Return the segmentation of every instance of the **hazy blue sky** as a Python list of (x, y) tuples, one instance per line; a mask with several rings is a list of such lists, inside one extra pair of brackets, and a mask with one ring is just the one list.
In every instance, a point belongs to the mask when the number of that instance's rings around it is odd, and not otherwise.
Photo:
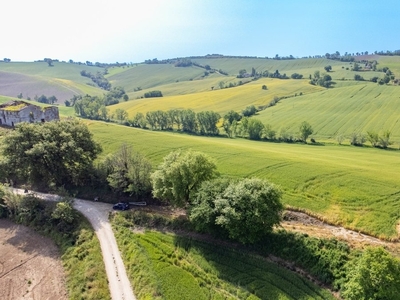
[(16, 61), (32, 61), (47, 57), (63, 60), (111, 62), (138, 62), (154, 58), (158, 59), (218, 53), (228, 55), (243, 55), (264, 57), (292, 55), (296, 57), (329, 53), (392, 50), (400, 50), (400, 0), (373, 1), (365, 0), (338, 0), (334, 1), (318, 0), (241, 0), (98, 0), (59, 0), (55, 1), (43, 0), (8, 0), (0, 6), (2, 11), (0, 22), (1, 30), (0, 59), (6, 57)]

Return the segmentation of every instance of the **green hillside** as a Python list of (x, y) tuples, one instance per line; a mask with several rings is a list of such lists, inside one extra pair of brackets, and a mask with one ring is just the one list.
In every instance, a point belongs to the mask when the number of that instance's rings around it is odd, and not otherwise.
[(138, 129), (107, 123), (88, 121), (89, 127), (103, 147), (103, 156), (116, 150), (124, 143), (131, 145), (151, 160), (154, 166), (160, 163), (165, 155), (176, 148), (197, 150), (207, 153), (217, 161), (218, 169), (224, 176), (266, 178), (280, 185), (284, 191), (283, 199), (285, 204), (307, 210), (317, 214), (331, 222), (387, 238), (397, 238), (395, 226), (400, 216), (400, 206), (398, 172), (400, 165), (400, 157), (398, 151), (384, 151), (379, 149), (344, 146), (318, 146), (299, 144), (269, 143), (237, 139), (202, 137), (181, 134)]
[(328, 89), (319, 92), (282, 100), (279, 104), (260, 112), (256, 117), (264, 122), (272, 125), (274, 129), (279, 131), (280, 128), (286, 128), (295, 135), (299, 132), (299, 124), (306, 120), (314, 127), (314, 136), (318, 139), (334, 139), (338, 135), (343, 135), (348, 138), (352, 133), (359, 133), (361, 132), (365, 134), (369, 131), (382, 132), (386, 130), (391, 130), (393, 141), (400, 142), (400, 87), (396, 86), (381, 86), (368, 82), (338, 88)]
[[(251, 105), (261, 106), (266, 105), (276, 97), (293, 96), (297, 93), (308, 94), (323, 90), (322, 88), (311, 85), (305, 80), (284, 80), (265, 78), (250, 82), (241, 86), (223, 89), (210, 90), (210, 84), (207, 85), (207, 91), (197, 92), (181, 95), (177, 95), (158, 98), (152, 98), (140, 99), (121, 103), (110, 107), (110, 111), (114, 111), (119, 108), (126, 109), (131, 117), (137, 112), (145, 113), (149, 111), (161, 109), (162, 110), (175, 109), (192, 109), (196, 111), (212, 110), (222, 114), (228, 112), (229, 110), (242, 111), (246, 106)], [(226, 83), (240, 81), (236, 78), (227, 78)], [(182, 87), (192, 86), (190, 82), (181, 85)], [(262, 89), (262, 85), (268, 85), (267, 91)], [(198, 85), (192, 89), (201, 89)], [(178, 92), (179, 87), (176, 87), (175, 92)], [(172, 89), (172, 85), (167, 86)]]
[(73, 95), (84, 94), (101, 95), (105, 92), (98, 88), (87, 84), (92, 82), (89, 78), (80, 75), (80, 71), (85, 70), (94, 73), (98, 71), (103, 72), (104, 70), (98, 67), (58, 62), (53, 62), (53, 66), (50, 68), (46, 62), (11, 62), (7, 63), (0, 63), (0, 95), (15, 97), (21, 93), (26, 100), (29, 96), (32, 100), (36, 96), (44, 95), (49, 96), (55, 95), (62, 106), (65, 100), (70, 99)]

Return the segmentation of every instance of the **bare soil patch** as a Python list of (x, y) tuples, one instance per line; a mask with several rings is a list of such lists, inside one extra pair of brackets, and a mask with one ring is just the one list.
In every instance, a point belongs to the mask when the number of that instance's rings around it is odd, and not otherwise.
[(60, 254), (56, 245), (49, 239), (38, 234), (28, 227), (17, 225), (8, 220), (0, 219), (0, 299), (4, 300), (27, 299), (32, 299), (61, 300), (68, 299), (64, 271), (60, 259)]
[[(284, 221), (280, 223), (282, 227), (289, 231), (301, 232), (315, 237), (326, 238), (334, 238), (346, 242), (351, 246), (361, 248), (368, 246), (381, 246), (392, 252), (393, 254), (400, 255), (400, 247), (399, 243), (385, 241), (375, 237), (364, 234), (338, 226), (330, 225), (314, 217), (310, 216), (305, 213), (287, 210), (284, 215)], [(397, 228), (400, 234), (400, 223)]]

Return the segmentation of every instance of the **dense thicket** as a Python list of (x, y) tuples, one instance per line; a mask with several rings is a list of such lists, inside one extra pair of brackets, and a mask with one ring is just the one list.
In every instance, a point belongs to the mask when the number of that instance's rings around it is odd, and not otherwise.
[(21, 123), (16, 126), (15, 130), (11, 131), (4, 139), (1, 151), (4, 159), (0, 162), (0, 167), (3, 171), (2, 176), (14, 182), (22, 181), (41, 186), (74, 186), (85, 185), (90, 180), (93, 169), (93, 161), (101, 151), (100, 145), (93, 140), (93, 136), (89, 131), (86, 125), (77, 120), (66, 120), (62, 121), (41, 123)]

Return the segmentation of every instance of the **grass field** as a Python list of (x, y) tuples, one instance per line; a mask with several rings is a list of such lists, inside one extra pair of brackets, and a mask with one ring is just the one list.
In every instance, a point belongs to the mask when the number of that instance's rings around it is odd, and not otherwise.
[(396, 86), (380, 86), (374, 83), (366, 82), (365, 83), (337, 88), (329, 89), (299, 97), (282, 100), (278, 105), (269, 108), (259, 113), (257, 117), (264, 123), (271, 124), (273, 128), (279, 132), (280, 128), (284, 127), (294, 134), (298, 132), (299, 124), (304, 121), (308, 121), (313, 126), (314, 132), (313, 136), (319, 139), (334, 139), (339, 134), (349, 137), (353, 132), (366, 134), (369, 131), (382, 132), (389, 129), (392, 133), (392, 139), (397, 145), (400, 141), (400, 87)]
[(73, 64), (58, 62), (53, 62), (53, 67), (49, 67), (46, 62), (12, 62), (8, 63), (0, 63), (0, 94), (6, 96), (15, 97), (21, 93), (25, 99), (29, 97), (32, 99), (36, 96), (44, 95), (49, 96), (55, 95), (62, 106), (65, 100), (69, 99), (74, 95), (82, 94), (101, 95), (104, 93), (101, 89), (87, 85), (91, 80), (80, 75), (80, 71), (85, 70), (94, 73), (98, 71), (103, 72), (104, 69), (92, 66)]
[[(220, 113), (222, 116), (230, 110), (234, 110), (240, 112), (250, 105), (261, 106), (269, 104), (275, 97), (293, 96), (300, 93), (309, 94), (323, 90), (322, 88), (311, 85), (305, 80), (284, 80), (264, 78), (240, 86), (229, 88), (210, 91), (208, 87), (207, 91), (175, 96), (141, 99), (124, 102), (110, 107), (110, 111), (114, 111), (118, 108), (125, 109), (132, 118), (136, 112), (147, 113), (147, 111), (177, 109), (191, 109), (197, 112), (201, 111), (210, 110)], [(263, 84), (268, 86), (267, 90), (262, 89)], [(233, 80), (237, 82), (238, 78)]]
[(134, 233), (128, 228), (117, 225), (114, 229), (119, 246), (133, 286), (138, 299), (252, 299), (334, 299), (328, 291), (318, 287), (294, 273), (267, 261), (260, 257), (233, 250), (223, 246), (197, 241), (191, 238), (177, 235), (152, 231), (146, 231), (140, 234)]
[(160, 132), (137, 129), (106, 123), (87, 121), (88, 125), (96, 140), (102, 144), (104, 152), (102, 156), (117, 150), (122, 143), (132, 145), (134, 149), (144, 154), (155, 166), (159, 164), (164, 156), (176, 148), (197, 150), (207, 153), (216, 160), (219, 172), (225, 176), (266, 178), (281, 186), (284, 191), (283, 202), (288, 205), (310, 211), (335, 224), (341, 224), (347, 227), (390, 239), (397, 238), (396, 223), (400, 217), (400, 183), (398, 179), (398, 171), (400, 167), (400, 156), (398, 151), (335, 145), (318, 146), (299, 144), (291, 144), (260, 142), (238, 139), (200, 137), (176, 133)]

